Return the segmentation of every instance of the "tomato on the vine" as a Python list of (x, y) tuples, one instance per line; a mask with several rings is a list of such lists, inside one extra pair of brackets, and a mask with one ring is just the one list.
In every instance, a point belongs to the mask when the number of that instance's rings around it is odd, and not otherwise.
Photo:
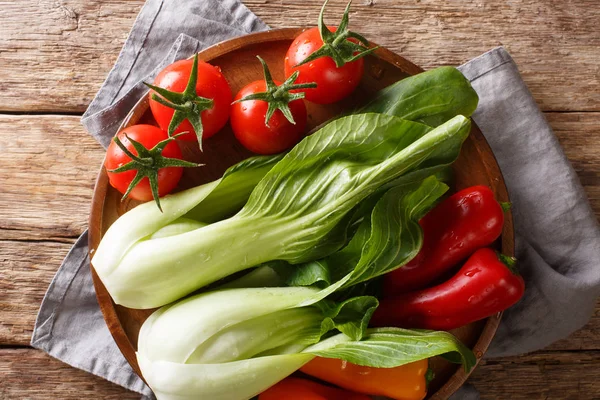
[(174, 140), (177, 136), (169, 138), (166, 132), (156, 126), (140, 124), (131, 126), (120, 131), (111, 142), (107, 150), (105, 161), (105, 166), (110, 184), (120, 192), (124, 194), (123, 198), (129, 197), (136, 200), (147, 201), (154, 199), (160, 209), (159, 198), (171, 192), (177, 185), (182, 175), (182, 167), (195, 167), (197, 164), (182, 160), (182, 153), (178, 145)]
[(359, 84), (364, 70), (364, 62), (363, 57), (376, 49), (367, 47), (368, 43), (364, 37), (347, 29), (348, 21), (349, 3), (338, 28), (326, 27), (323, 21), (324, 5), (319, 16), (319, 26), (306, 30), (295, 39), (287, 51), (284, 62), (286, 78), (295, 72), (299, 72), (298, 83), (316, 82), (317, 87), (305, 91), (306, 99), (312, 102), (320, 104), (330, 104), (343, 99), (353, 92)]
[(169, 136), (184, 132), (188, 133), (181, 135), (180, 140), (194, 141), (209, 138), (218, 132), (226, 123), (229, 117), (229, 110), (232, 99), (231, 89), (219, 68), (197, 59), (197, 54), (193, 59), (181, 60), (169, 65), (158, 74), (152, 85), (146, 84), (151, 88), (149, 102), (152, 113), (160, 128), (168, 132)]
[(304, 93), (290, 93), (291, 90), (303, 90), (310, 87), (315, 87), (313, 83), (300, 85), (293, 83), (299, 74), (295, 74), (283, 83), (273, 81), (265, 61), (258, 57), (263, 66), (264, 80), (255, 81), (247, 85), (239, 91), (231, 108), (231, 125), (236, 138), (250, 151), (261, 154), (275, 154), (291, 148), (302, 139), (306, 127), (307, 113), (303, 99)]

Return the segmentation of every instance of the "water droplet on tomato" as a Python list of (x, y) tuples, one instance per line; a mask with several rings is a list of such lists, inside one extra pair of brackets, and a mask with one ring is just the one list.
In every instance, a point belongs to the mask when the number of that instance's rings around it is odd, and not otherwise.
[(242, 106), (242, 111), (247, 111), (247, 107), (246, 106)]

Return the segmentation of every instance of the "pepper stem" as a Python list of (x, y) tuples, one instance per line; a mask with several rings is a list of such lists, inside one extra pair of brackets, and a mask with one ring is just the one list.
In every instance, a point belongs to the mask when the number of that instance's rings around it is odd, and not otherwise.
[(256, 56), (262, 65), (266, 89), (267, 92), (253, 93), (233, 102), (234, 103), (251, 100), (257, 100), (266, 101), (268, 104), (267, 112), (265, 118), (265, 125), (269, 127), (269, 122), (276, 110), (280, 110), (290, 123), (295, 124), (292, 113), (289, 107), (289, 103), (296, 100), (304, 98), (306, 93), (300, 92), (291, 93), (292, 90), (296, 91), (300, 89), (313, 88), (317, 87), (317, 83), (310, 83), (294, 84), (299, 74), (298, 70), (288, 78), (281, 85), (277, 86), (272, 77), (269, 69), (265, 61), (260, 56)]
[(433, 369), (429, 367), (428, 366), (427, 372), (426, 370), (425, 377), (426, 387), (428, 388), (430, 383), (434, 380), (435, 376), (435, 373)]
[[(335, 32), (330, 31), (324, 22), (324, 13), (328, 0), (326, 0), (321, 9), (318, 21), (318, 28), (323, 42), (323, 46), (311, 54), (298, 64), (295, 67), (308, 63), (322, 57), (329, 57), (333, 59), (338, 69), (347, 63), (352, 62), (369, 54), (375, 51), (378, 47), (369, 48), (369, 43), (362, 35), (348, 30), (349, 16), (351, 1), (347, 4), (339, 26)], [(359, 42), (347, 40), (351, 38)]]
[(516, 258), (505, 255), (501, 253), (497, 252), (497, 256), (500, 262), (501, 262), (514, 274), (519, 276), (519, 272), (516, 266), (516, 262), (517, 262)]

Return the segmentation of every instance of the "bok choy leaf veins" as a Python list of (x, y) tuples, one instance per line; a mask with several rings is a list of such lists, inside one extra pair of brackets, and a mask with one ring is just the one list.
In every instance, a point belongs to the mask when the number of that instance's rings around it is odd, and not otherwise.
[[(457, 158), (462, 144), (470, 130), (470, 120), (460, 115), (433, 129), (425, 125), (386, 115), (369, 113), (348, 116), (333, 121), (298, 144), (266, 173), (254, 189), (242, 210), (234, 216), (182, 234), (152, 239), (143, 239), (152, 233), (152, 227), (138, 228), (137, 241), (118, 251), (100, 246), (92, 262), (101, 279), (116, 303), (132, 308), (153, 308), (172, 302), (195, 290), (239, 271), (273, 260), (283, 260), (292, 263), (299, 263), (327, 256), (345, 244), (345, 224), (349, 223), (347, 216), (359, 203), (384, 185), (408, 173), (449, 164)], [(204, 191), (187, 193), (183, 200), (166, 197), (163, 202), (165, 213), (197, 203), (210, 195), (210, 186)]]

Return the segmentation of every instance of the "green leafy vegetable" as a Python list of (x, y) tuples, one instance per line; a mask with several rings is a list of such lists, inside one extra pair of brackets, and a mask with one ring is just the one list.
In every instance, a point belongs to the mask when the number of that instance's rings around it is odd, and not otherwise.
[(365, 329), (370, 314), (376, 305), (376, 299), (363, 297), (351, 299), (339, 304), (317, 302), (327, 292), (308, 288), (261, 288), (257, 289), (231, 289), (200, 294), (157, 310), (143, 325), (139, 335), (137, 358), (144, 377), (159, 399), (249, 399), (290, 374), (317, 355), (345, 359), (357, 364), (387, 368), (442, 354), (449, 354), (453, 360), (460, 360), (468, 372), (475, 362), (473, 354), (449, 333), (386, 328), (366, 330), (355, 338), (342, 334), (320, 339), (329, 331), (335, 328), (355, 332)]
[(398, 116), (402, 112), (402, 118), (423, 123), (430, 126), (437, 126), (449, 120), (457, 115), (471, 116), (477, 107), (478, 97), (468, 81), (458, 69), (451, 67), (441, 67), (412, 76), (397, 82), (380, 91), (374, 99), (357, 112), (375, 112)]
[(432, 176), (419, 183), (401, 185), (387, 191), (376, 204), (368, 218), (364, 218), (352, 240), (345, 248), (323, 259), (299, 265), (287, 279), (289, 286), (309, 286), (323, 281), (328, 283), (342, 279), (347, 275), (344, 285), (346, 287), (377, 277), (403, 265), (416, 256), (422, 245), (422, 230), (418, 222), (424, 214), (432, 208), (443, 194), (447, 191), (448, 187)]
[(451, 334), (443, 331), (412, 330), (397, 328), (375, 328), (367, 330), (366, 335), (361, 341), (353, 340), (346, 335), (340, 334), (329, 338), (307, 348), (302, 352), (328, 358), (338, 358), (359, 365), (381, 368), (390, 368), (439, 355), (447, 355), (449, 360), (462, 363), (467, 372), (477, 363), (476, 359), (473, 353)]
[[(351, 221), (347, 216), (360, 202), (391, 181), (421, 168), (428, 169), (449, 164), (457, 158), (460, 148), (470, 129), (470, 121), (460, 115), (433, 130), (424, 125), (381, 114), (361, 114), (338, 119), (302, 141), (268, 172), (256, 186), (242, 210), (235, 216), (183, 234), (142, 241), (151, 231), (139, 236), (139, 241), (128, 247), (120, 259), (114, 258), (104, 271), (97, 258), (101, 251), (94, 257), (93, 264), (115, 302), (133, 308), (150, 308), (169, 303), (195, 290), (231, 274), (271, 260), (281, 260), (297, 263), (323, 257), (337, 250), (346, 243), (346, 227)], [(169, 197), (165, 197), (164, 214), (169, 214)], [(196, 197), (187, 204), (200, 203)], [(201, 199), (211, 194), (209, 189)]]
[[(361, 365), (388, 368), (442, 354), (454, 362), (462, 362), (467, 372), (475, 363), (474, 354), (449, 333), (388, 328), (367, 329), (369, 320), (379, 302), (372, 296), (358, 296), (335, 302), (326, 297), (344, 286), (369, 279), (405, 257), (400, 255), (418, 251), (422, 239), (420, 230), (415, 227), (419, 218), (445, 191), (446, 187), (433, 176), (419, 183), (413, 182), (392, 188), (379, 197), (349, 245), (343, 251), (350, 263), (340, 263), (340, 269), (326, 270), (337, 275), (346, 274), (341, 279), (321, 290), (313, 287), (290, 287), (225, 289), (196, 295), (159, 309), (143, 324), (138, 341), (138, 361), (144, 377), (159, 399), (193, 399), (197, 398), (236, 399), (249, 399), (295, 371), (315, 356), (339, 358)], [(290, 266), (277, 262), (268, 267), (259, 268), (229, 285), (258, 283), (263, 279), (279, 279)], [(384, 213), (391, 213), (390, 222), (384, 222)], [(362, 246), (352, 245), (357, 237)], [(342, 333), (331, 336), (336, 330)]]

